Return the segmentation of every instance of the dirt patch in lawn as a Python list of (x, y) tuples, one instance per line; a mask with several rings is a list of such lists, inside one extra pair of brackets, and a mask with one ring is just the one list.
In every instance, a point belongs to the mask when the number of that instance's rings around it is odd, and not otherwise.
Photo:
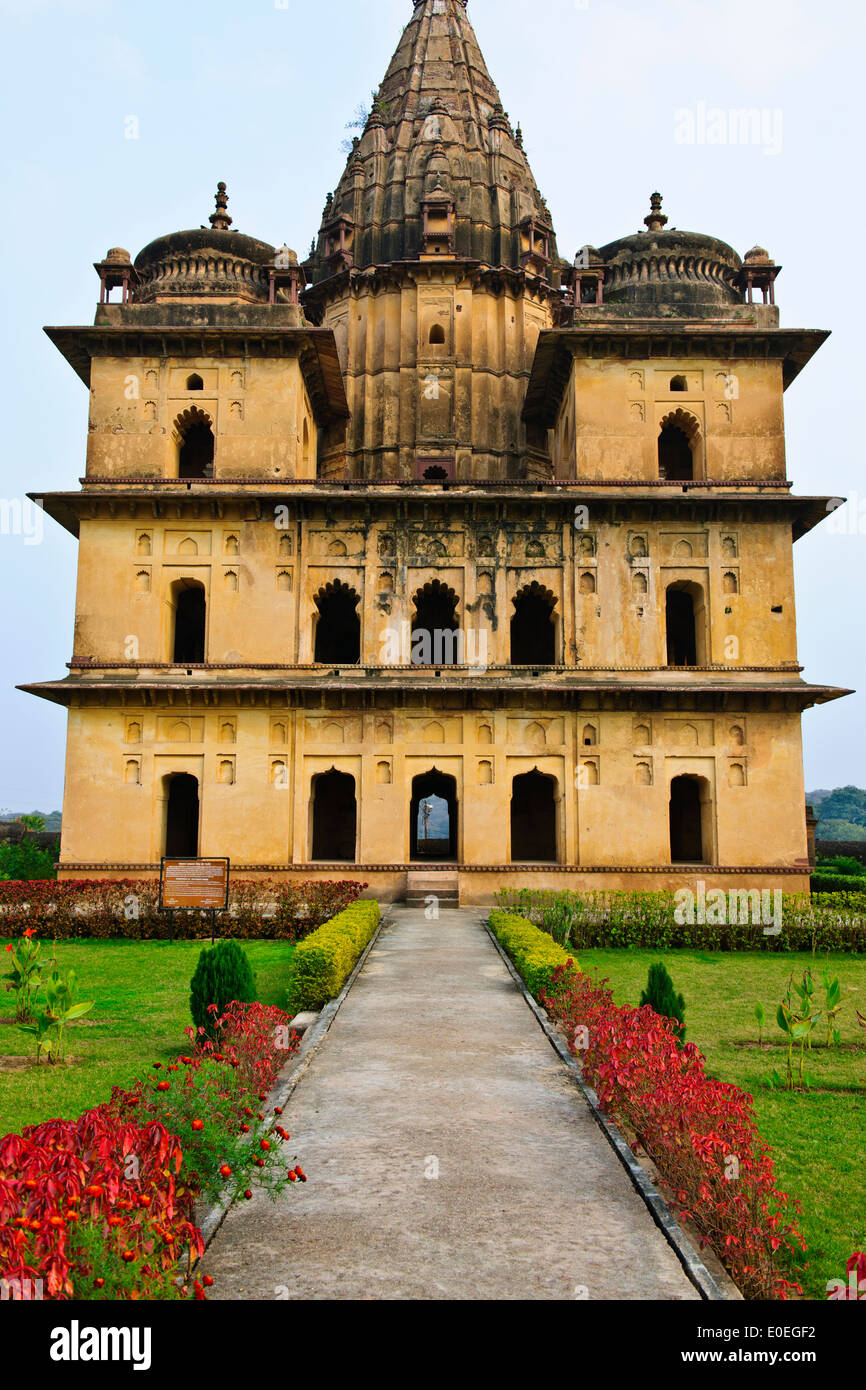
[[(35, 1058), (31, 1057), (5, 1056), (0, 1056), (0, 1073), (17, 1072), (35, 1068), (36, 1064)], [(83, 1059), (79, 1057), (70, 1057), (59, 1063), (53, 1065), (56, 1067), (67, 1068), (80, 1063)], [(40, 1063), (40, 1068), (48, 1069), (48, 1063)]]

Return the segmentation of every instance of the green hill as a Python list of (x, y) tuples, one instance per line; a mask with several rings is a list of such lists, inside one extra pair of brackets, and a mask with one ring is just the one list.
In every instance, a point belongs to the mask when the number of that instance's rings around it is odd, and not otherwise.
[(818, 838), (824, 840), (866, 840), (866, 790), (850, 785), (826, 793), (822, 792), (809, 793), (807, 798), (812, 804), (819, 819), (817, 830)]

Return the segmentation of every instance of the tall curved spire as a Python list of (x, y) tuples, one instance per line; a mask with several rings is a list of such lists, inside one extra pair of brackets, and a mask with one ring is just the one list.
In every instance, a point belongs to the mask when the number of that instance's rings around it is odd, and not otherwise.
[(306, 269), (315, 284), (351, 266), (359, 269), (417, 257), (421, 248), (424, 196), (435, 188), (448, 190), (454, 202), (454, 254), (495, 267), (523, 269), (527, 247), (526, 226), (530, 220), (544, 231), (551, 269), (558, 265), (550, 215), (540, 194), (522, 146), (504, 110), (467, 15), (466, 0), (418, 0), (375, 98), (362, 138), (357, 141), (331, 201), (330, 196), (314, 254)]

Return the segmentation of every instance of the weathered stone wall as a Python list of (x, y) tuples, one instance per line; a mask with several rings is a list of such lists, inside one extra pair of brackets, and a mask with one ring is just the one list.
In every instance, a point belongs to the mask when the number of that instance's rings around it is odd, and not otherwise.
[[(297, 356), (252, 357), (227, 361), (217, 357), (94, 357), (91, 368), (91, 393), (86, 476), (105, 478), (178, 478), (181, 424), (187, 412), (194, 411), (209, 421), (215, 438), (214, 478), (315, 478), (317, 471), (317, 427)], [(193, 373), (202, 379), (203, 389), (187, 390), (187, 383)]]
[(668, 811), (671, 778), (685, 773), (705, 778), (711, 794), (710, 862), (733, 867), (807, 864), (799, 717), (782, 709), (717, 713), (685, 708), (682, 698), (664, 697), (653, 708), (611, 709), (585, 695), (578, 710), (513, 691), (504, 702), (430, 691), (409, 693), (394, 704), (369, 692), (311, 695), (302, 709), (274, 690), (233, 694), (227, 689), (181, 697), (170, 690), (121, 705), (89, 694), (70, 710), (62, 862), (90, 862), (97, 845), (99, 863), (137, 865), (158, 862), (163, 846), (166, 778), (185, 772), (197, 778), (201, 791), (201, 853), (228, 856), (239, 865), (309, 864), (312, 857), (310, 812), (313, 777), (333, 769), (353, 776), (358, 808), (357, 863), (406, 865), (410, 860), (410, 808), (413, 779), (434, 769), (456, 780), (458, 807), (458, 861), (472, 866), (512, 863), (510, 808), (514, 777), (535, 770), (555, 780), (558, 856), (562, 865), (662, 865), (670, 863)]

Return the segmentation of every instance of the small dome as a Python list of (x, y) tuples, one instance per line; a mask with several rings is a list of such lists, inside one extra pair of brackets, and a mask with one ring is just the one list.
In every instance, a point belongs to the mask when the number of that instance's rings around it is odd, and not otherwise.
[(275, 251), (272, 246), (229, 228), (232, 221), (225, 210), (229, 198), (221, 182), (216, 195), (217, 211), (210, 216), (211, 227), (170, 233), (148, 244), (134, 260), (139, 282), (134, 295), (135, 303), (155, 303), (167, 300), (230, 300), (251, 303), (267, 303), (269, 299), (269, 277), (267, 268), (274, 260)]
[(131, 263), (131, 259), (129, 251), (120, 247), (109, 248), (106, 254), (105, 262), (120, 265), (127, 265)]
[(738, 254), (726, 243), (709, 235), (666, 228), (667, 218), (661, 212), (661, 195), (653, 194), (651, 214), (645, 219), (647, 230), (623, 238), (600, 248), (608, 270), (605, 286), (605, 302), (612, 304), (630, 304), (652, 313), (657, 311), (690, 313), (719, 309), (743, 302), (743, 297), (735, 282), (742, 263)]
[(748, 251), (744, 258), (744, 264), (751, 265), (768, 265), (772, 263), (771, 258), (766, 249), (759, 246), (755, 246)]

